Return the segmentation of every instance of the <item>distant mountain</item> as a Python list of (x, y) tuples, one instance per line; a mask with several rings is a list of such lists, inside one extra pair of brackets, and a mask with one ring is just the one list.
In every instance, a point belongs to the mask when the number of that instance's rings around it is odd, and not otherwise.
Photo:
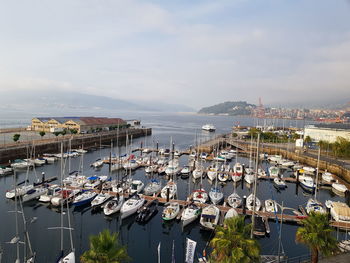
[(228, 101), (223, 103), (222, 103), (200, 109), (198, 113), (203, 114), (225, 115), (250, 115), (252, 110), (257, 106), (248, 103), (244, 101), (231, 102), (233, 101)]
[(194, 111), (194, 110), (184, 105), (176, 105), (159, 102), (134, 102), (103, 96), (98, 96), (73, 92), (57, 91), (47, 91), (38, 90), (34, 91), (6, 91), (2, 92), (3, 98), (6, 98), (0, 106), (1, 110), (7, 110), (28, 112), (28, 111), (39, 114), (39, 113), (56, 114), (77, 114), (81, 113), (98, 114), (103, 114), (104, 112), (127, 111), (131, 112), (136, 111), (140, 112), (143, 111), (176, 112), (181, 112)]

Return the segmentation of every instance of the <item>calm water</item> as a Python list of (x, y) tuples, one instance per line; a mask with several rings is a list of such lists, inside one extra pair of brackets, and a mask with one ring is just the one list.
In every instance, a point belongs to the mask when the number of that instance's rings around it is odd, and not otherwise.
[[(180, 223), (175, 221), (164, 223), (161, 218), (161, 206), (157, 215), (147, 225), (140, 225), (134, 222), (134, 215), (121, 222), (118, 215), (106, 218), (103, 213), (93, 213), (90, 208), (76, 209), (72, 207), (70, 211), (72, 215), (72, 223), (76, 255), (82, 254), (88, 247), (88, 239), (89, 235), (98, 233), (106, 228), (120, 233), (121, 242), (126, 245), (133, 262), (157, 262), (157, 246), (161, 241), (161, 256), (162, 262), (171, 262), (172, 241), (175, 240), (175, 252), (176, 262), (183, 262), (186, 237), (197, 241), (197, 253), (201, 252), (206, 246), (212, 233), (200, 231), (198, 222), (190, 225), (182, 230)], [(178, 115), (147, 115), (142, 118), (142, 125), (153, 128), (153, 135), (133, 141), (135, 147), (140, 145), (141, 141), (150, 146), (154, 145), (158, 140), (160, 147), (169, 147), (171, 137), (178, 149), (185, 149), (194, 144), (196, 133), (198, 138), (203, 140), (208, 139), (216, 134), (202, 132), (199, 128), (206, 123), (213, 123), (217, 128), (217, 134), (229, 132), (233, 125), (253, 125), (257, 123), (254, 119), (210, 116)], [(24, 204), (24, 211), (27, 218), (38, 217), (37, 221), (29, 226), (33, 249), (37, 252), (37, 262), (54, 262), (60, 249), (60, 238), (58, 230), (47, 230), (53, 226), (60, 226), (60, 214), (46, 206), (35, 202)], [(14, 202), (4, 197), (6, 190), (12, 188), (13, 178), (9, 176), (0, 178), (0, 191), (3, 197), (0, 201), (1, 216), (0, 239), (4, 251), (3, 262), (13, 262), (15, 257), (15, 245), (4, 244), (15, 235), (14, 214), (6, 212), (14, 209)], [(305, 205), (309, 195), (290, 183), (285, 191), (279, 192), (267, 181), (260, 181), (258, 185), (258, 196), (261, 200), (275, 198), (280, 204), (283, 200), (285, 206), (296, 208), (299, 204)], [(285, 252), (291, 257), (307, 254), (308, 250), (302, 245), (295, 243), (295, 232), (298, 226), (284, 224), (282, 231), (282, 241)], [(84, 154), (84, 174), (88, 175), (101, 174), (109, 174), (107, 165), (97, 171), (90, 168), (90, 164), (98, 158), (109, 155), (110, 149), (106, 148)], [(270, 222), (271, 233), (269, 237), (259, 239), (263, 254), (276, 254), (278, 245), (277, 227), (274, 222)], [(37, 168), (29, 173), (30, 180), (35, 180), (35, 172), (39, 177), (41, 172), (45, 172), (47, 177), (58, 176), (60, 163), (56, 163)], [(321, 202), (329, 199), (345, 201), (343, 197), (335, 196), (330, 189), (321, 189), (317, 195)], [(180, 199), (185, 199), (188, 194), (188, 181), (178, 177), (178, 194)], [(241, 196), (250, 194), (251, 190), (245, 184), (239, 183), (236, 190)], [(138, 169), (132, 176), (147, 183), (148, 181), (143, 169)], [(230, 182), (225, 185), (221, 185), (226, 196), (233, 192), (233, 184)], [(80, 162), (80, 158), (74, 158), (71, 163), (72, 170), (77, 170)], [(304, 123), (293, 121), (289, 123), (285, 121), (285, 127), (298, 125), (300, 128)], [(69, 248), (68, 232), (65, 232), (65, 246), (67, 252)], [(203, 180), (205, 189), (209, 190), (211, 186), (207, 179)], [(184, 165), (188, 162), (187, 156), (182, 156), (179, 161)], [(240, 156), (237, 161), (248, 164), (248, 159)], [(19, 181), (25, 178), (26, 172), (18, 173)], [(139, 116), (128, 115), (124, 118), (138, 118)], [(125, 153), (125, 147), (121, 147), (120, 151)], [(268, 164), (263, 163), (262, 167), (266, 169)], [(2, 126), (7, 126), (2, 118)], [(165, 184), (164, 178), (160, 176), (161, 181)], [(191, 181), (191, 190), (194, 187)], [(25, 124), (27, 119), (22, 119)], [(338, 235), (343, 237), (343, 232)], [(113, 150), (117, 153), (117, 147)], [(116, 173), (111, 176), (116, 177)]]

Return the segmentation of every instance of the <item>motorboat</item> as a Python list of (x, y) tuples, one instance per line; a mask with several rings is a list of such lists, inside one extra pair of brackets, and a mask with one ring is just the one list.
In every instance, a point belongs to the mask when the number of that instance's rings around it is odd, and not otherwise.
[(277, 163), (281, 161), (282, 160), (282, 156), (280, 155), (269, 155), (268, 157), (268, 161), (272, 163)]
[[(243, 171), (243, 166), (239, 163), (235, 163), (235, 165), (233, 167), (233, 174), (232, 179), (233, 181), (237, 181), (241, 180), (241, 178)], [(240, 179), (239, 180), (235, 180), (234, 177), (235, 176), (240, 176)]]
[(278, 212), (278, 207), (276, 201), (275, 201), (271, 199), (267, 199), (266, 201), (265, 199), (265, 209), (267, 212), (276, 213)]
[(31, 161), (27, 161), (19, 159), (16, 159), (12, 164), (11, 162), (11, 167), (14, 169), (27, 169), (29, 167), (33, 167), (34, 165), (35, 164)]
[(242, 200), (240, 196), (235, 192), (233, 193), (232, 194), (228, 196), (227, 201), (230, 206), (234, 208), (237, 208), (241, 206), (242, 202)]
[(326, 213), (326, 211), (320, 202), (315, 199), (311, 198), (307, 201), (306, 210), (306, 211), (309, 215), (312, 212), (322, 213)]
[(22, 196), (34, 188), (34, 185), (32, 184), (28, 184), (30, 185), (17, 186), (16, 191), (15, 193), (15, 189), (10, 190), (6, 192), (5, 196), (9, 199), (15, 198), (16, 193), (18, 197)]
[(121, 219), (123, 219), (135, 213), (136, 213), (137, 210), (142, 207), (145, 201), (145, 199), (139, 195), (138, 194), (134, 194), (132, 197), (125, 202), (124, 203), (121, 208)]
[(83, 175), (79, 175), (78, 173), (74, 173), (63, 179), (63, 185), (67, 186), (78, 187), (78, 188), (83, 187), (87, 182), (88, 184), (88, 179)]
[(97, 195), (98, 194), (92, 191), (86, 191), (74, 197), (72, 204), (72, 205), (77, 206), (82, 206), (91, 203), (91, 202)]
[[(350, 221), (350, 208), (346, 203), (340, 202), (336, 202), (328, 200), (328, 207), (330, 208), (330, 212), (332, 217), (335, 221), (349, 223)], [(327, 204), (327, 201), (326, 202)]]
[(221, 202), (223, 200), (224, 196), (222, 191), (217, 187), (212, 187), (209, 193), (209, 196), (212, 203), (216, 205), (217, 204)]
[(287, 186), (285, 182), (280, 178), (279, 177), (275, 177), (273, 180), (274, 182), (274, 186), (279, 189), (285, 189)]
[(117, 196), (112, 199), (113, 200), (108, 201), (105, 204), (103, 208), (103, 210), (104, 214), (108, 216), (113, 214), (119, 211), (120, 211), (121, 208), (123, 204), (124, 200), (124, 196), (122, 195), (117, 195)]
[(230, 208), (226, 213), (224, 219), (227, 220), (227, 219), (239, 216), (237, 212), (234, 208)]
[(205, 203), (208, 199), (208, 193), (202, 188), (200, 189), (194, 190), (192, 194), (192, 198), (194, 202), (196, 202)]
[(167, 198), (168, 193), (169, 191), (169, 195), (168, 198), (171, 199), (175, 197), (177, 193), (177, 187), (176, 183), (171, 180), (167, 183), (167, 184), (161, 191), (161, 197), (163, 198)]
[(347, 187), (343, 184), (342, 184), (337, 181), (338, 182), (332, 183), (332, 188), (333, 188), (337, 191), (342, 192), (340, 193), (344, 193), (348, 190)]
[(279, 175), (280, 169), (278, 167), (274, 166), (271, 166), (268, 168), (270, 177), (278, 177)]
[(131, 183), (130, 190), (131, 194), (135, 193), (139, 193), (143, 190), (144, 186), (144, 183), (140, 180), (133, 180)]
[(190, 203), (183, 211), (181, 217), (181, 219), (183, 227), (184, 227), (191, 223), (197, 219), (201, 213), (201, 209), (202, 210), (199, 206), (194, 203)]
[(334, 180), (333, 176), (334, 175), (330, 173), (326, 171), (326, 173), (325, 171), (322, 175), (322, 180), (325, 182), (330, 183)]
[(108, 193), (99, 193), (91, 202), (91, 207), (96, 207), (100, 206), (110, 199), (112, 196)]
[(143, 206), (142, 209), (138, 211), (138, 215), (136, 216), (135, 221), (141, 223), (147, 223), (158, 211), (158, 200), (153, 200), (150, 204)]
[(220, 152), (219, 156), (223, 158), (223, 159), (227, 161), (231, 161), (231, 160), (233, 157), (234, 156), (227, 151), (224, 151), (224, 150)]
[[(254, 196), (255, 195), (251, 194), (247, 197), (246, 201), (246, 205), (249, 210), (253, 211), (254, 207)], [(261, 202), (256, 196), (255, 198), (255, 211), (259, 211), (261, 207)]]
[(214, 132), (216, 129), (214, 125), (210, 124), (206, 124), (202, 126), (202, 130), (209, 131), (210, 132)]
[(51, 202), (51, 199), (54, 197), (59, 195), (59, 190), (60, 192), (61, 188), (59, 185), (55, 184), (52, 184), (54, 185), (50, 185), (47, 189), (48, 189), (48, 191), (47, 193), (42, 195), (39, 197), (39, 201), (45, 203)]
[(0, 166), (0, 176), (9, 175), (13, 173), (13, 168), (4, 166)]
[(162, 214), (162, 219), (166, 221), (172, 220), (176, 218), (180, 211), (180, 207), (179, 203), (175, 202), (169, 202), (165, 204), (164, 207)]
[(101, 168), (102, 167), (104, 163), (103, 160), (99, 159), (98, 159), (90, 165), (94, 168)]
[(253, 234), (256, 236), (265, 236), (266, 234), (266, 229), (265, 224), (262, 217), (260, 216), (256, 216), (254, 221), (254, 225)]
[(27, 202), (35, 199), (39, 199), (40, 196), (46, 194), (47, 194), (48, 190), (46, 187), (36, 187), (28, 191), (27, 192), (27, 193), (22, 196), (22, 202)]
[(108, 176), (92, 176), (87, 178), (88, 182), (84, 184), (84, 188), (87, 189), (93, 189), (97, 187), (107, 180)]
[(178, 160), (173, 160), (169, 161), (168, 165), (165, 170), (165, 172), (168, 176), (173, 175), (178, 175), (176, 174), (180, 173), (181, 169), (179, 166), (179, 164)]
[(148, 183), (144, 189), (144, 194), (150, 196), (157, 193), (161, 190), (161, 182), (159, 180), (155, 179), (151, 179), (150, 183)]
[(214, 230), (217, 225), (219, 220), (220, 212), (219, 208), (214, 205), (209, 205), (202, 209), (202, 213), (200, 219), (200, 224), (202, 229), (207, 230)]
[(316, 185), (312, 177), (308, 176), (299, 176), (299, 181), (302, 187), (307, 190), (312, 191), (314, 191), (316, 187)]
[[(64, 257), (57, 262), (59, 263), (75, 263), (75, 253), (76, 252), (72, 251), (69, 253)], [(28, 261), (25, 263), (30, 263), (35, 261)]]
[(304, 166), (302, 169), (305, 174), (311, 174), (311, 175), (315, 174), (316, 170), (316, 169), (312, 167)]

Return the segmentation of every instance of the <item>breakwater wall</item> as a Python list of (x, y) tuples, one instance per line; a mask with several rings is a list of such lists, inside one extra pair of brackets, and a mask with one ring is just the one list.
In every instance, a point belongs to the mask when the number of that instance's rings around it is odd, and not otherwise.
[(29, 152), (34, 152), (33, 145), (35, 146), (35, 157), (39, 156), (45, 153), (59, 153), (62, 140), (65, 146), (65, 151), (68, 151), (69, 140), (72, 149), (84, 148), (99, 147), (100, 143), (104, 145), (110, 145), (111, 141), (115, 142), (118, 138), (119, 143), (125, 142), (127, 136), (134, 139), (152, 134), (152, 128), (129, 128), (127, 129), (122, 129), (118, 131), (109, 131), (91, 134), (79, 135), (68, 135), (62, 136), (52, 139), (37, 140), (29, 142), (22, 142), (18, 144), (13, 144), (0, 148), (0, 164), (8, 164), (10, 160), (28, 158)]

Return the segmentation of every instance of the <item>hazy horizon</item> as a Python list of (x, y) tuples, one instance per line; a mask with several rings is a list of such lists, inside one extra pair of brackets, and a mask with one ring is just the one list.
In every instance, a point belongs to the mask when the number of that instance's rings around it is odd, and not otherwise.
[(23, 91), (44, 92), (58, 91), (82, 93), (147, 104), (160, 102), (187, 106), (196, 110), (226, 101), (246, 101), (257, 105), (260, 96), (264, 104), (277, 106), (290, 105), (325, 105), (350, 101), (349, 85), (350, 79), (350, 1), (343, 0), (337, 1), (318, 0), (304, 1), (245, 0), (205, 1), (129, 1), (107, 0), (45, 1), (34, 0), (30, 1), (5, 1), (0, 10), (0, 28), (2, 33), (0, 45), (0, 91), (10, 91), (15, 96)]

